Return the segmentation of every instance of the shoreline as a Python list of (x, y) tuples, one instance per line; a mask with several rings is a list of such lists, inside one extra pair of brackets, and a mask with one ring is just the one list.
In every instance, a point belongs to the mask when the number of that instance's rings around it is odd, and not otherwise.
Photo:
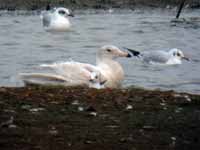
[(200, 125), (200, 110), (200, 95), (195, 95), (184, 93), (177, 93), (173, 91), (167, 91), (163, 92), (136, 88), (124, 89), (104, 89), (100, 90), (77, 87), (29, 86), (30, 87), (12, 88), (0, 88), (0, 141), (1, 149), (5, 150), (16, 149), (39, 149), (46, 150), (55, 149), (64, 150), (68, 149), (75, 150), (81, 150), (85, 149), (90, 150), (105, 150), (116, 149), (114, 150), (137, 149), (143, 150), (150, 149), (160, 149), (165, 150), (174, 149), (178, 150), (187, 149), (199, 149), (200, 145), (199, 139)]
[[(179, 0), (169, 0), (171, 1), (163, 0), (159, 1), (155, 0), (134, 0), (136, 1), (130, 0), (58, 0), (60, 1), (54, 0), (28, 0), (30, 1), (22, 0), (11, 0), (7, 1), (3, 0), (0, 0), (0, 10), (8, 10), (12, 11), (17, 10), (44, 10), (49, 3), (52, 7), (61, 6), (66, 7), (72, 9), (88, 9), (92, 8), (93, 9), (102, 9), (117, 8), (124, 9), (128, 8), (130, 9), (134, 9), (138, 7), (147, 7), (166, 8), (175, 7), (179, 6)], [(185, 5), (185, 7), (190, 8), (200, 8), (200, 1), (196, 0), (188, 0)]]

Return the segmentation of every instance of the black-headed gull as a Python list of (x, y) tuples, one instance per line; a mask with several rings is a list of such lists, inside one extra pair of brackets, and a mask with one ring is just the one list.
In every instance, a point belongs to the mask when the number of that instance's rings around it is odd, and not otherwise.
[(63, 7), (58, 7), (60, 8), (55, 8), (51, 10), (47, 10), (47, 11), (41, 13), (41, 17), (43, 24), (44, 28), (48, 31), (66, 31), (70, 29), (71, 25), (71, 24), (69, 20), (68, 16), (73, 16), (71, 17), (75, 16), (70, 12), (70, 10)]
[(120, 50), (120, 49), (115, 46), (111, 45), (107, 45), (102, 47), (97, 51), (96, 58), (96, 65), (94, 65), (72, 61), (61, 63), (47, 64), (41, 65), (41, 67), (52, 70), (55, 72), (53, 73), (24, 73), (20, 74), (20, 78), (26, 83), (39, 84), (52, 84), (70, 86), (84, 85), (89, 87), (98, 88), (118, 88), (121, 84), (121, 83), (124, 78), (124, 72), (122, 67), (115, 59), (115, 58), (120, 57), (131, 57), (131, 56), (128, 52)]
[(130, 51), (134, 56), (139, 57), (143, 60), (143, 62), (147, 63), (156, 64), (164, 64), (171, 65), (180, 64), (182, 63), (182, 59), (189, 61), (189, 58), (186, 57), (180, 49), (175, 48), (171, 49), (168, 51), (160, 51), (162, 50), (154, 51), (150, 51), (140, 52), (129, 48), (125, 48)]

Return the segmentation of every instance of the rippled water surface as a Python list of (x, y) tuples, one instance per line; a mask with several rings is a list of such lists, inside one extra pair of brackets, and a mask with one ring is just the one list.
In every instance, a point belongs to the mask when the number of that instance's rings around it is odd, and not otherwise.
[(126, 74), (124, 86), (134, 85), (149, 88), (173, 89), (179, 91), (183, 91), (195, 93), (200, 93), (200, 17), (200, 10), (185, 10), (182, 16), (188, 21), (180, 23), (173, 23), (169, 22), (175, 17), (175, 11), (171, 9), (161, 10), (155, 10), (118, 10), (111, 13), (104, 11), (95, 12), (94, 10), (88, 11), (75, 11), (76, 17), (70, 19), (73, 25), (71, 31), (63, 33), (51, 33), (44, 31), (38, 14), (27, 12), (16, 12), (12, 13), (4, 12), (0, 12), (0, 71), (0, 86), (19, 86), (20, 84), (16, 77), (19, 72), (36, 72), (38, 64), (57, 62), (55, 61), (66, 61), (71, 58), (76, 61), (87, 62), (95, 64), (95, 53), (98, 48), (107, 44), (112, 44), (121, 47), (129, 47), (143, 51), (165, 49), (176, 47), (182, 49), (186, 55), (193, 59), (189, 62), (184, 61), (182, 65), (172, 66), (159, 66), (145, 65), (135, 58), (127, 59), (128, 58), (119, 59), (123, 66)]

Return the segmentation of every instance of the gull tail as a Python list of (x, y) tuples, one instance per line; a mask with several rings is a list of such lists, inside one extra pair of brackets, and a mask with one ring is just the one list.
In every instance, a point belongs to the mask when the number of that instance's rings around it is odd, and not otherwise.
[(139, 57), (141, 54), (139, 51), (132, 49), (124, 47), (124, 48), (133, 54), (133, 56)]

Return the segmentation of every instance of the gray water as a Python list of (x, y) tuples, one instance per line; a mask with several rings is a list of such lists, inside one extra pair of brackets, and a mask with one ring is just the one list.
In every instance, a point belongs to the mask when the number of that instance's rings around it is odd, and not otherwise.
[(128, 10), (114, 10), (113, 14), (102, 10), (96, 12), (95, 10), (75, 11), (76, 17), (70, 19), (73, 25), (71, 31), (62, 33), (49, 33), (44, 30), (38, 13), (30, 12), (15, 12), (11, 13), (5, 12), (0, 12), (0, 86), (19, 86), (20, 82), (17, 78), (18, 73), (23, 72), (37, 72), (39, 64), (50, 63), (61, 61), (66, 61), (71, 58), (76, 61), (86, 62), (95, 64), (95, 53), (98, 48), (107, 44), (112, 44), (121, 47), (129, 47), (143, 51), (164, 49), (165, 50), (175, 47), (182, 49), (186, 55), (193, 59), (189, 62), (184, 61), (182, 65), (168, 66), (161, 66), (145, 65), (135, 58), (123, 58), (119, 59), (123, 66), (125, 71), (125, 79), (123, 85), (128, 86), (133, 85), (153, 89), (157, 88), (167, 90), (172, 89), (178, 91), (190, 92), (195, 93), (200, 93), (200, 19), (200, 10), (185, 10), (181, 16), (189, 20), (193, 17), (197, 17), (195, 21), (190, 21), (179, 23), (173, 23), (169, 22), (174, 18), (176, 12), (172, 9), (168, 9), (162, 10), (158, 9), (152, 10), (145, 10), (139, 9), (134, 11)]

